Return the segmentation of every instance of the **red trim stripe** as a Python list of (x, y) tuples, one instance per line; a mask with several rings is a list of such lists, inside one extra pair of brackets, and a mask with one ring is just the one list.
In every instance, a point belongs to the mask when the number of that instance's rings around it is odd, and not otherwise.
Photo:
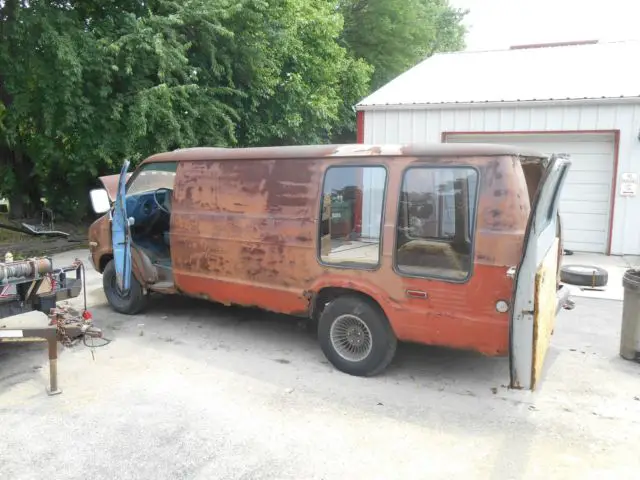
[(357, 143), (362, 144), (364, 143), (364, 122), (365, 120), (364, 115), (365, 111), (357, 111), (356, 114), (357, 115), (356, 122), (356, 127)]

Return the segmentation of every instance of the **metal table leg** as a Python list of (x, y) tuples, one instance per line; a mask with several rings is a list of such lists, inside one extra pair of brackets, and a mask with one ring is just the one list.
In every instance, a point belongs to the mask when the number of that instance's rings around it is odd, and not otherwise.
[(49, 364), (50, 386), (47, 390), (48, 395), (51, 396), (57, 395), (62, 393), (62, 390), (58, 388), (57, 364), (58, 354), (58, 343), (56, 338), (48, 338), (47, 341), (48, 345), (49, 359)]

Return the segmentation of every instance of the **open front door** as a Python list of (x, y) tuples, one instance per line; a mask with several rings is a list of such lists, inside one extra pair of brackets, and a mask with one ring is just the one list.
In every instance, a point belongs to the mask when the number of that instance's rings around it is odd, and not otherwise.
[(570, 166), (569, 159), (553, 156), (544, 173), (535, 198), (533, 202), (524, 242), (523, 256), (516, 272), (513, 305), (511, 316), (510, 341), (510, 383), (512, 388), (534, 389), (541, 374), (544, 362), (560, 301), (557, 288), (557, 278), (559, 243), (557, 226), (558, 218), (558, 205), (563, 184)]
[(112, 217), (112, 244), (116, 274), (116, 280), (117, 286), (123, 294), (127, 294), (130, 288), (132, 270), (131, 269), (131, 239), (130, 230), (126, 208), (126, 191), (127, 173), (130, 161), (126, 160), (123, 165), (118, 182), (117, 194), (115, 198), (114, 207)]

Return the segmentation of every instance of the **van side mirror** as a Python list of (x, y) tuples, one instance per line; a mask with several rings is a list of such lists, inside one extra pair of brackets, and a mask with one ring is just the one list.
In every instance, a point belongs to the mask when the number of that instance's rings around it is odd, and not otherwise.
[(106, 189), (94, 189), (90, 191), (90, 198), (93, 210), (97, 214), (103, 214), (109, 211), (111, 207), (110, 200)]

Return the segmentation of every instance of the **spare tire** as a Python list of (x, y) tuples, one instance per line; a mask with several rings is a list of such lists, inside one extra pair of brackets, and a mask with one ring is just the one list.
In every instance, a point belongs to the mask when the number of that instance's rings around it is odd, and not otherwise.
[(579, 286), (594, 287), (603, 287), (607, 285), (608, 281), (608, 272), (604, 269), (596, 266), (578, 265), (567, 265), (562, 267), (561, 266), (560, 278), (563, 283)]

